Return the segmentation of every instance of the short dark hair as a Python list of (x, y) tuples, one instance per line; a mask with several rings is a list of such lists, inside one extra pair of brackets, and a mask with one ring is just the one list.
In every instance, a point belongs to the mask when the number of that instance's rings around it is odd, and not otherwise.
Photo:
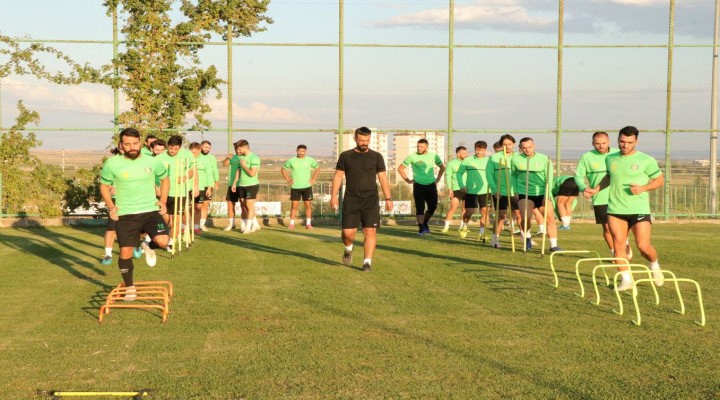
[(200, 144), (202, 145), (207, 144), (212, 145), (212, 143), (211, 142), (207, 140), (203, 140)]
[(500, 141), (493, 143), (493, 149), (496, 151), (500, 150), (503, 147)]
[(620, 135), (627, 136), (635, 136), (637, 140), (639, 136), (639, 132), (637, 128), (633, 126), (626, 126), (619, 131), (619, 137)]
[(516, 141), (514, 137), (512, 135), (508, 134), (505, 134), (500, 137), (499, 142), (502, 146), (502, 142), (507, 139), (511, 141), (512, 143), (516, 143)]
[(303, 144), (299, 144), (301, 145), (298, 145), (296, 149), (298, 150), (301, 149), (305, 149), (306, 151), (307, 147), (307, 146)]
[(462, 150), (467, 150), (465, 146), (458, 146), (455, 150), (456, 154), (457, 153)]
[(196, 149), (200, 149), (201, 147), (200, 143), (196, 142), (192, 142), (189, 146), (190, 151), (191, 150)]
[(173, 146), (181, 146), (183, 142), (183, 140), (182, 136), (178, 135), (174, 135), (169, 138), (167, 143), (168, 145), (168, 147)]
[(366, 127), (360, 127), (355, 130), (355, 136), (361, 135), (362, 136), (368, 136), (372, 133), (370, 129)]
[(487, 143), (484, 141), (476, 141), (474, 145), (475, 148), (487, 149)]
[(609, 136), (606, 132), (602, 131), (598, 131), (594, 133), (592, 137), (593, 141), (597, 136), (604, 136), (602, 135), (609, 137)]
[(145, 143), (146, 142), (150, 139), (158, 139), (158, 137), (156, 135), (152, 134), (148, 134), (145, 139)]
[(530, 137), (523, 137), (520, 141), (519, 143), (522, 145), (524, 143), (530, 141), (535, 141)]
[(118, 147), (116, 147), (112, 149), (111, 148), (110, 153), (114, 155), (118, 155), (122, 154), (120, 148)]
[(158, 139), (152, 143), (151, 144), (151, 148), (153, 148), (157, 146), (166, 146), (166, 142), (165, 141), (161, 139)]
[(126, 136), (132, 137), (140, 139), (140, 132), (135, 128), (129, 127), (131, 128), (126, 128), (122, 130), (119, 134), (119, 140), (122, 141), (122, 138)]
[(428, 140), (423, 138), (417, 141), (417, 144), (429, 144)]
[(249, 142), (248, 141), (244, 139), (241, 139), (236, 142), (235, 143), (235, 149), (245, 146), (249, 146)]

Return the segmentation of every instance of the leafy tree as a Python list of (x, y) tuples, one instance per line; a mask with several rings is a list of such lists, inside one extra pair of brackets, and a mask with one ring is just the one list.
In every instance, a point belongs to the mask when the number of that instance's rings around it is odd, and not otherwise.
[[(265, 14), (269, 0), (105, 0), (109, 14), (118, 9), (125, 18), (121, 31), (125, 37), (125, 51), (119, 54), (110, 68), (117, 69), (119, 76), (107, 75), (105, 81), (122, 90), (133, 105), (131, 109), (118, 115), (119, 124), (158, 132), (160, 137), (169, 137), (174, 131), (162, 132), (167, 129), (179, 129), (185, 126), (189, 114), (195, 119), (191, 129), (208, 129), (212, 123), (204, 116), (211, 110), (206, 99), (210, 93), (215, 93), (218, 98), (222, 95), (219, 88), (225, 82), (217, 77), (217, 69), (213, 66), (201, 68), (198, 52), (214, 33), (225, 35), (230, 25), (233, 37), (246, 36), (265, 29), (260, 23), (273, 23)], [(180, 22), (173, 21), (170, 15), (177, 4), (184, 17)]]

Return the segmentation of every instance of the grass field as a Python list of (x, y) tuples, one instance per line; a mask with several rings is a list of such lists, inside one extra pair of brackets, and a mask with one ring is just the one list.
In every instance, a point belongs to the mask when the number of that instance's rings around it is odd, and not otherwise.
[[(172, 260), (163, 252), (155, 269), (136, 261), (136, 280), (169, 279), (176, 290), (168, 323), (161, 324), (157, 313), (117, 309), (98, 325), (98, 308), (109, 289), (121, 280), (116, 266), (100, 266), (101, 229), (43, 228), (0, 230), (0, 379), (3, 399), (37, 399), (36, 390), (112, 391), (153, 388), (151, 399), (272, 399), (280, 398), (505, 399), (697, 399), (720, 398), (720, 303), (717, 241), (720, 225), (689, 224), (655, 224), (654, 239), (662, 266), (702, 285), (708, 322), (704, 328), (692, 323), (700, 317), (695, 294), (686, 286), (686, 316), (671, 312), (678, 302), (668, 284), (660, 288), (661, 305), (649, 304), (649, 287), (641, 288), (643, 325), (634, 327), (631, 297), (625, 294), (626, 315), (613, 314), (616, 303), (611, 291), (603, 287), (600, 306), (574, 295), (578, 288), (572, 271), (575, 257), (560, 262), (560, 288), (551, 287), (548, 256), (541, 260), (538, 252), (512, 254), (507, 247), (496, 251), (448, 233), (419, 238), (412, 227), (382, 228), (372, 272), (358, 271), (363, 249), (356, 247), (354, 269), (339, 264), (342, 248), (337, 227), (292, 231), (276, 226), (248, 236), (213, 229), (196, 241), (191, 250)], [(607, 255), (595, 225), (575, 224), (570, 232), (561, 232), (560, 245), (567, 249), (597, 250)]]

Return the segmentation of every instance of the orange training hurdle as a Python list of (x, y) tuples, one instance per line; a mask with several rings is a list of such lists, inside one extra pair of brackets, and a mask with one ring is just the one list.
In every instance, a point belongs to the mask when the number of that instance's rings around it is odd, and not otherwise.
[(135, 281), (135, 287), (137, 298), (132, 302), (125, 302), (123, 299), (127, 292), (127, 289), (122, 282), (116, 287), (110, 291), (103, 306), (101, 306), (99, 314), (99, 322), (102, 323), (105, 314), (109, 314), (111, 308), (138, 309), (157, 309), (161, 311), (162, 315), (161, 322), (166, 322), (169, 311), (170, 298), (174, 295), (173, 286), (171, 282), (167, 281)]

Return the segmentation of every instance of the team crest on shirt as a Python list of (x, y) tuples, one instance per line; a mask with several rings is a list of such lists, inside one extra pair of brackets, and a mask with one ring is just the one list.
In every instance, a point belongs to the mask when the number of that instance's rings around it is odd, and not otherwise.
[(540, 162), (536, 162), (535, 165), (536, 168), (540, 168), (542, 165)]
[(631, 170), (635, 171), (639, 170), (640, 167), (639, 164), (632, 164), (631, 166)]
[(150, 167), (145, 167), (144, 171), (147, 175), (148, 174), (152, 172), (152, 168)]
[(599, 168), (599, 164), (595, 162), (594, 161), (591, 165), (592, 169), (597, 169)]

